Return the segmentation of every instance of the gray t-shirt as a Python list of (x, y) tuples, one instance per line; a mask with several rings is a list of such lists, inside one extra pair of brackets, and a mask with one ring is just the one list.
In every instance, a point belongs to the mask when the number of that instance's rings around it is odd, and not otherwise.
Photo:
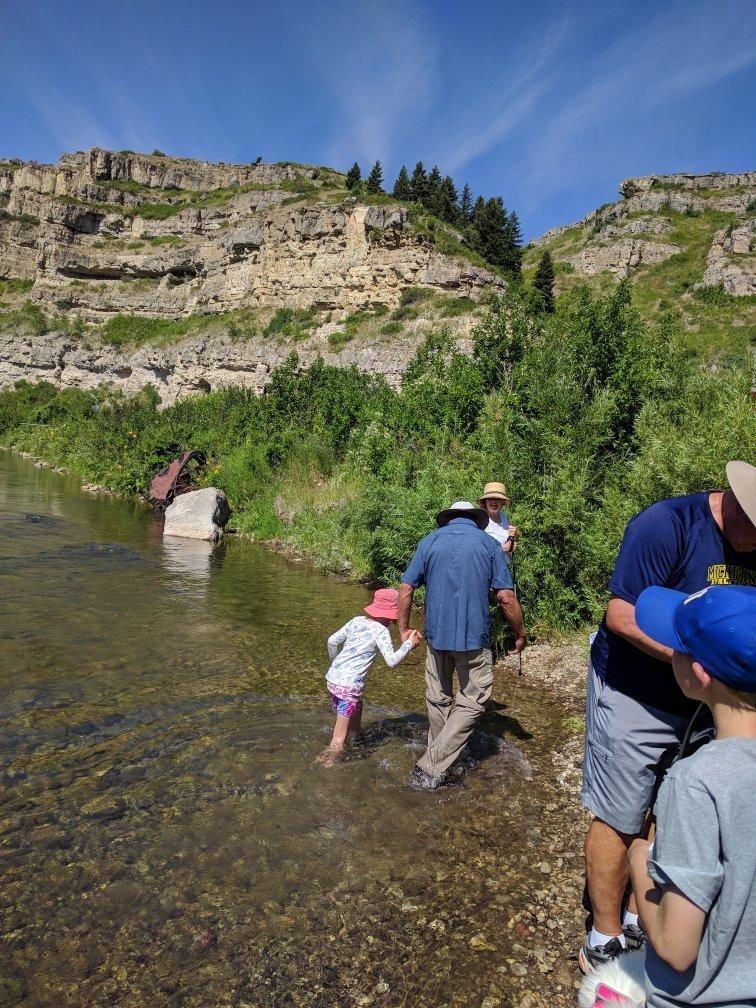
[(681, 1005), (727, 1006), (731, 1008), (756, 1007), (756, 739), (730, 738), (714, 741), (672, 767), (660, 789), (656, 807), (657, 833), (648, 861), (650, 875), (658, 885), (673, 884), (707, 914), (697, 961), (684, 973), (675, 972), (656, 955), (649, 944), (646, 962), (647, 1005), (657, 1008), (677, 1008)]

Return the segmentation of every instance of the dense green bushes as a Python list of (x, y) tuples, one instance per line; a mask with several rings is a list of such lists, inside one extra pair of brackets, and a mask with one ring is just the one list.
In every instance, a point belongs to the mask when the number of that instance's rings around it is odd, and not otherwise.
[(184, 446), (203, 450), (210, 460), (203, 479), (226, 490), (235, 510), (235, 526), (260, 537), (281, 539), (325, 566), (396, 583), (418, 539), (432, 528), (434, 513), (456, 498), (475, 498), (487, 479), (505, 479), (513, 498), (512, 517), (524, 530), (517, 571), (530, 622), (553, 627), (577, 626), (599, 614), (623, 525), (634, 512), (659, 497), (723, 484), (725, 462), (754, 444), (754, 420), (744, 371), (707, 371), (682, 351), (669, 328), (644, 326), (630, 306), (630, 290), (622, 284), (613, 295), (600, 299), (581, 289), (561, 299), (555, 315), (533, 314), (516, 294), (495, 304), (474, 335), (473, 356), (462, 356), (443, 333), (428, 338), (407, 371), (402, 389), (394, 392), (380, 379), (318, 363), (300, 372), (295, 355), (275, 374), (264, 397), (233, 389), (184, 401), (160, 412), (154, 391), (130, 399), (105, 391), (96, 393), (23, 385), (0, 394), (0, 439), (124, 492), (144, 492), (153, 474)]

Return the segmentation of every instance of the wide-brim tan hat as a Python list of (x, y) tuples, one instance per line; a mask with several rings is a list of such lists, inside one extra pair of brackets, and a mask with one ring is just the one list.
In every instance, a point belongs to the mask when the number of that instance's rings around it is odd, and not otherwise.
[(480, 499), (481, 504), (485, 498), (496, 498), (501, 500), (508, 505), (510, 500), (507, 494), (506, 488), (504, 484), (499, 482), (488, 482), (485, 486)]
[(730, 461), (726, 467), (727, 478), (731, 489), (741, 507), (752, 523), (756, 528), (756, 466), (750, 464), (743, 461)]
[(480, 530), (485, 530), (489, 522), (489, 518), (486, 512), (482, 509), (467, 501), (457, 501), (448, 508), (438, 513), (436, 517), (436, 522), (438, 527), (444, 527), (453, 519), (462, 517), (472, 519)]

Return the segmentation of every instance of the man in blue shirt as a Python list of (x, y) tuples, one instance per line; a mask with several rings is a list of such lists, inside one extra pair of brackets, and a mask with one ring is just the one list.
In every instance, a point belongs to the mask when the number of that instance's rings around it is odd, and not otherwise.
[(678, 746), (695, 705), (678, 688), (671, 669), (672, 651), (648, 637), (636, 624), (635, 603), (643, 590), (654, 585), (691, 594), (715, 584), (756, 585), (756, 467), (740, 461), (726, 465), (730, 490), (704, 492), (657, 502), (635, 516), (627, 526), (609, 587), (611, 595), (604, 618), (592, 644), (586, 713), (586, 746), (583, 773), (582, 804), (596, 816), (589, 827), (585, 849), (587, 881), (594, 923), (578, 960), (585, 973), (629, 948), (641, 947), (646, 939), (639, 927), (633, 898), (621, 918), (623, 899), (629, 875), (627, 848), (640, 831), (652, 796), (659, 764), (665, 752)]
[[(492, 659), (490, 647), (489, 591), (493, 590), (501, 608), (515, 635), (514, 653), (521, 652), (526, 642), (521, 609), (514, 593), (511, 575), (499, 544), (483, 531), (489, 522), (486, 512), (464, 500), (439, 513), (436, 519), (438, 528), (420, 542), (402, 580), (399, 595), (398, 627), (403, 640), (407, 638), (414, 588), (425, 584), (425, 635), (427, 642), (426, 677), (426, 697), (429, 721), (428, 749), (418, 763), (419, 772), (428, 786), (436, 786), (457, 758), (483, 713), (493, 685)], [(453, 696), (453, 674), (456, 669), (461, 689)]]

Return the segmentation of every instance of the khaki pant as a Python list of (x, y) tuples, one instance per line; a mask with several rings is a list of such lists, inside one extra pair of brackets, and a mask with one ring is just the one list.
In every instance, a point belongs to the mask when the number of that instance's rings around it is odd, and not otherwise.
[[(429, 721), (428, 749), (418, 763), (420, 768), (433, 776), (440, 776), (455, 762), (473, 730), (475, 724), (485, 711), (485, 704), (491, 695), (493, 680), (491, 649), (483, 648), (471, 651), (438, 651), (428, 644), (426, 662), (426, 699)], [(453, 696), (453, 674), (456, 669), (461, 689)]]

